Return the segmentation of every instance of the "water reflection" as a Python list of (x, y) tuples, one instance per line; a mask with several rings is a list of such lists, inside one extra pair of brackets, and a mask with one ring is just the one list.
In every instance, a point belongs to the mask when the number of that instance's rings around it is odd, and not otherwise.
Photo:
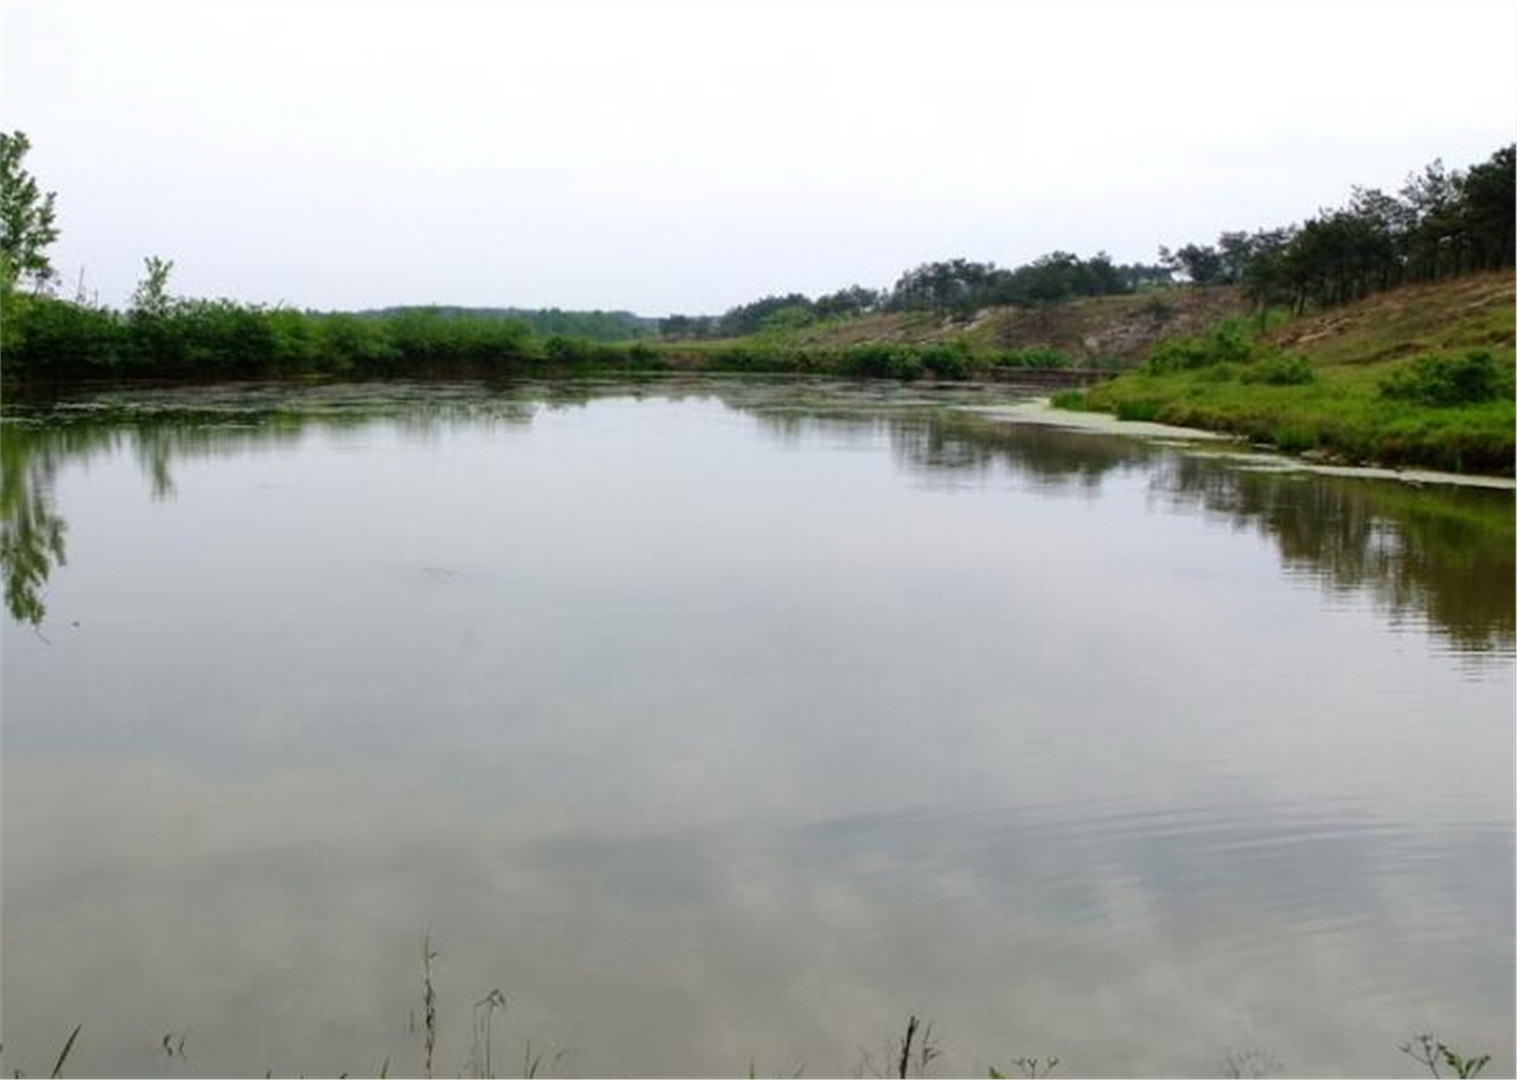
[[(468, 1074), (468, 1003), (501, 985), (512, 1004), (497, 1037), (515, 1060), (524, 1040), (569, 1051), (557, 1075), (742, 1075), (748, 1067), (841, 1077), (881, 1050), (909, 1011), (935, 1018), (945, 1045), (938, 1076), (977, 1075), (1017, 1054), (1058, 1052), (1071, 1076), (1216, 1075), (1229, 1045), (1268, 1045), (1296, 1074), (1389, 1075), (1403, 1031), (1408, 981), (1445, 1037), (1499, 1051), (1497, 1068), (1507, 1065), (1509, 985), (1510, 930), (1480, 939), (1440, 930), (1455, 925), (1509, 927), (1513, 892), (1509, 836), (1494, 827), (1443, 834), (1427, 823), (1383, 820), (1340, 805), (1304, 818), (1299, 807), (1251, 801), (1165, 809), (1156, 821), (1124, 803), (854, 815), (774, 832), (733, 823), (638, 833), (544, 827), (502, 795), (494, 805), (398, 770), (362, 774), (287, 766), (243, 780), (130, 760), (109, 768), (41, 766), (15, 778), (15, 798), (52, 826), (47, 834), (9, 833), (7, 848), (27, 886), (7, 884), (7, 912), (32, 932), (8, 942), (8, 968), (31, 979), (15, 993), (13, 1035), (39, 1060), (51, 1018), (87, 1014), (89, 1037), (73, 1064), (78, 1075), (155, 1075), (170, 1067), (149, 1033), (189, 1031), (192, 1075), (329, 1075), (375, 1068), (388, 1056), (397, 1075), (421, 1075), (416, 938), (429, 923), (439, 950), (439, 1074)], [(147, 954), (126, 997), (105, 996)], [(195, 898), (192, 919), (164, 920), (185, 895)], [(80, 887), (80, 860), (110, 890)], [(79, 926), (131, 928), (131, 933), (78, 935)], [(1390, 948), (1375, 927), (1388, 923), (1405, 940)], [(1442, 1002), (1470, 994), (1457, 1013)]]
[[(4, 573), (7, 609), (14, 620), (39, 628), (46, 619), (45, 586), (54, 569), (66, 563), (66, 522), (54, 504), (55, 478), (65, 466), (82, 466), (126, 451), (137, 461), (156, 500), (175, 496), (174, 464), (299, 445), (309, 434), (359, 429), (382, 420), (413, 441), (426, 441), (451, 428), (467, 425), (528, 427), (537, 408), (535, 400), (482, 394), (474, 387), (425, 387), (412, 394), (406, 386), (320, 387), (303, 391), (257, 384), (234, 389), (122, 393), (42, 404), (8, 403), (0, 429), (0, 570)], [(583, 405), (591, 399), (583, 390), (547, 394), (544, 403), (553, 410)]]
[(1321, 581), (1330, 590), (1368, 593), (1394, 621), (1425, 622), (1461, 651), (1513, 651), (1514, 642), (1514, 521), (1512, 496), (1508, 492), (1456, 487), (1418, 488), (1397, 482), (1208, 467), (1208, 463), (1177, 455), (1169, 458), (1155, 485), (1181, 506), (1198, 506), (1238, 527), (1252, 527), (1275, 542), (1287, 567)]
[(59, 469), (130, 448), (158, 499), (174, 495), (174, 463), (296, 444), (312, 432), (334, 432), (384, 422), (411, 439), (426, 441), (457, 425), (530, 425), (537, 409), (576, 409), (602, 397), (652, 397), (667, 401), (715, 398), (791, 446), (809, 438), (865, 447), (883, 433), (901, 465), (935, 481), (1000, 474), (1040, 489), (1098, 493), (1109, 474), (1137, 472), (1176, 510), (1199, 511), (1272, 539), (1289, 571), (1310, 576), (1331, 590), (1370, 594), (1392, 621), (1424, 623), (1459, 651), (1512, 653), (1517, 636), (1514, 620), (1514, 514), (1510, 492), (1448, 487), (1413, 487), (1393, 482), (1253, 470), (1143, 442), (990, 419), (944, 406), (983, 403), (983, 391), (928, 395), (873, 385), (683, 379), (640, 383), (554, 383), (490, 389), (470, 385), (328, 386), (303, 390), (257, 385), (227, 391), (188, 391), (110, 395), (37, 407), (8, 407), (4, 425), (0, 536), (7, 608), (14, 620), (40, 627), (46, 618), (45, 587), (52, 570), (65, 562), (67, 526), (52, 497)]
[[(77, 1020), (86, 1024), (72, 1073), (209, 1073), (419, 1071), (417, 939), (429, 925), (441, 950), (442, 1072), (468, 1072), (469, 1004), (499, 985), (511, 1000), (497, 1046), (569, 1047), (563, 1071), (600, 1074), (846, 1073), (914, 1011), (942, 1023), (945, 1074), (977, 1074), (1018, 1054), (1059, 1053), (1074, 1075), (1215, 1073), (1228, 1047), (1262, 1046), (1302, 1073), (1394, 1070), (1396, 1041), (1428, 1028), (1511, 1067), (1513, 942), (1510, 666), (1485, 662), (1510, 646), (1511, 498), (1261, 474), (1149, 444), (996, 421), (955, 407), (986, 403), (984, 391), (694, 380), (511, 388), (369, 386), (102, 395), (5, 416), (7, 573), (19, 597), (5, 638), (5, 1051), (34, 1074)], [(189, 1034), (189, 1064), (162, 1055), (165, 1031)], [(1446, 647), (1483, 658), (1479, 679), (1448, 662)]]

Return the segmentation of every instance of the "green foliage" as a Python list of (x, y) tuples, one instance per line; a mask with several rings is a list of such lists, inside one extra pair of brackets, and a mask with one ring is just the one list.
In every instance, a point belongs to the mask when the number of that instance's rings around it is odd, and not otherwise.
[(1153, 421), (1158, 419), (1160, 411), (1159, 405), (1151, 401), (1139, 400), (1123, 400), (1115, 404), (1114, 414), (1119, 420), (1132, 421)]
[(529, 356), (530, 327), (521, 320), (488, 316), (452, 315), (435, 308), (416, 308), (403, 310), (382, 320), (382, 326), (398, 353), (408, 361), (444, 367), (468, 366), (487, 369)]
[(841, 367), (844, 373), (857, 376), (891, 378), (910, 381), (922, 377), (926, 367), (920, 350), (912, 346), (883, 343), (873, 343), (851, 346), (843, 355)]
[(956, 341), (950, 344), (931, 345), (921, 349), (921, 364), (938, 379), (963, 380), (971, 377), (976, 367), (975, 359), (966, 343), (962, 341)]
[(1201, 367), (1194, 372), (1194, 377), (1199, 381), (1210, 383), (1221, 383), (1239, 379), (1240, 374), (1245, 375), (1245, 381), (1251, 381), (1246, 376), (1252, 373), (1252, 369), (1246, 369), (1237, 364), (1224, 362)]
[(1169, 280), (1169, 272), (1160, 267), (1116, 266), (1103, 251), (1088, 259), (1058, 250), (1012, 270), (960, 258), (923, 264), (901, 275), (890, 292), (884, 306), (895, 311), (930, 311), (962, 318), (985, 306), (1046, 304), (1077, 296), (1098, 296), (1129, 293), (1142, 284)]
[(561, 336), (605, 343), (627, 342), (649, 336), (657, 329), (657, 320), (644, 318), (627, 311), (540, 309), (505, 307), (468, 307), (449, 305), (404, 305), (353, 313), (367, 319), (385, 321), (409, 311), (423, 310), (447, 318), (461, 318), (491, 321), (512, 320), (526, 323), (532, 335), (544, 337)]
[(309, 371), (316, 366), (322, 355), (322, 341), (318, 323), (299, 312), (285, 308), (278, 308), (265, 313), (268, 335), (269, 363), (272, 370), (279, 373), (295, 373)]
[(1155, 345), (1142, 367), (1145, 372), (1152, 374), (1189, 370), (1202, 367), (1215, 362), (1212, 357), (1207, 342), (1200, 338), (1175, 338), (1161, 341)]
[(1142, 369), (1151, 374), (1191, 370), (1221, 364), (1245, 364), (1255, 359), (1259, 354), (1250, 330), (1241, 319), (1228, 319), (1220, 323), (1204, 336), (1197, 337), (1164, 339), (1155, 345)]
[(154, 256), (148, 256), (144, 259), (145, 275), (132, 296), (131, 312), (156, 317), (162, 317), (168, 314), (172, 301), (167, 289), (168, 279), (174, 265), (172, 260), (167, 260)]
[(1472, 350), (1459, 357), (1440, 355), (1424, 356), (1388, 374), (1379, 384), (1380, 396), (1437, 407), (1467, 405), (1511, 396), (1513, 392), (1510, 372), (1504, 377), (1488, 350)]
[(781, 318), (781, 325), (800, 325), (802, 320), (808, 320), (812, 314), (812, 301), (802, 294), (794, 293), (781, 296), (767, 296), (755, 301), (730, 309), (716, 321), (715, 332), (722, 337), (736, 337), (755, 333), (763, 329), (770, 319), (785, 313)]
[(549, 362), (556, 365), (573, 366), (613, 366), (626, 354), (611, 346), (559, 336), (552, 336), (544, 344), (544, 355)]
[(4, 351), (0, 355), (6, 374), (24, 370), (30, 357), (43, 356), (55, 358), (55, 369), (72, 372), (112, 368), (121, 365), (128, 348), (122, 321), (110, 311), (42, 296), (17, 296), (12, 298), (5, 314), (6, 339)]
[(1307, 305), (1334, 306), (1406, 283), (1431, 281), (1514, 265), (1514, 208), (1517, 204), (1517, 145), (1497, 149), (1488, 160), (1465, 171), (1448, 171), (1439, 160), (1410, 177), (1397, 195), (1355, 187), (1347, 206), (1326, 210), (1300, 224), (1247, 234), (1240, 232), (1222, 233), (1216, 245), (1187, 244), (1174, 252), (1160, 248), (1161, 261), (1199, 285), (1238, 284), (1260, 305), (1287, 304), (1299, 314)]
[(818, 297), (813, 307), (818, 317), (826, 318), (854, 316), (877, 310), (884, 301), (884, 295), (876, 291), (857, 285), (852, 285), (836, 292)]
[(1468, 1058), (1463, 1057), (1455, 1050), (1445, 1045), (1439, 1044), (1443, 1060), (1460, 1080), (1468, 1080), (1479, 1075), (1491, 1059), (1491, 1055), (1487, 1053)]
[(693, 316), (674, 314), (658, 321), (658, 332), (660, 337), (672, 340), (698, 340), (712, 337), (715, 333), (716, 319), (709, 316)]
[(1243, 383), (1283, 386), (1288, 385), (1302, 385), (1314, 382), (1317, 376), (1314, 367), (1302, 357), (1292, 354), (1276, 354), (1244, 369), (1238, 376)]
[(707, 367), (712, 370), (745, 373), (773, 373), (798, 371), (803, 355), (799, 351), (749, 345), (734, 345), (712, 350), (702, 354)]
[(769, 332), (782, 332), (796, 330), (816, 322), (817, 316), (810, 302), (803, 304), (792, 304), (776, 309), (762, 319), (760, 326), (761, 330)]
[[(167, 292), (168, 261), (149, 258), (147, 275), (135, 294), (133, 306), (126, 314), (42, 296), (14, 296), (6, 309), (3, 361), (6, 374), (40, 377), (65, 377), (82, 375), (247, 376), (311, 372), (389, 374), (402, 370), (493, 370), (539, 357), (525, 323), (511, 318), (445, 315), (431, 309), (407, 310), (385, 319), (346, 314), (323, 315), (216, 300), (177, 299)], [(621, 347), (575, 341), (548, 359), (576, 363), (588, 358), (608, 366), (624, 366), (629, 354)]]
[(636, 369), (667, 369), (670, 365), (654, 348), (642, 342), (636, 342), (628, 348), (625, 355), (627, 366)]
[(1491, 1054), (1482, 1054), (1467, 1058), (1432, 1034), (1422, 1034), (1400, 1046), (1402, 1052), (1426, 1067), (1433, 1078), (1440, 1078), (1439, 1067), (1440, 1063), (1447, 1066), (1459, 1080), (1470, 1080), (1480, 1074), (1491, 1059)]
[(18, 131), (10, 134), (0, 132), (0, 277), (8, 291), (13, 284), (29, 283), (36, 288), (44, 288), (56, 279), (56, 274), (47, 257), (46, 250), (58, 237), (59, 231), (56, 225), (55, 192), (42, 193), (35, 179), (22, 164), (31, 147), (29, 137)]
[(1194, 244), (1188, 244), (1173, 252), (1162, 246), (1159, 250), (1161, 264), (1183, 273), (1194, 284), (1202, 286), (1227, 283), (1223, 258), (1214, 247)]
[(315, 352), (319, 360), (314, 366), (337, 373), (389, 370), (402, 356), (400, 350), (388, 333), (384, 323), (348, 314), (331, 314), (315, 319), (300, 315), (312, 326)]
[[(1340, 461), (1512, 475), (1517, 428), (1511, 366), (1494, 374), (1504, 391), (1488, 396), (1493, 373), (1482, 360), (1452, 366), (1465, 377), (1451, 376), (1449, 360), (1426, 359), (1406, 364), (1392, 381), (1396, 393), (1386, 394), (1376, 370), (1353, 365), (1313, 366), (1310, 382), (1273, 381), (1272, 372), (1290, 372), (1297, 363), (1288, 357), (1267, 357), (1247, 365), (1219, 364), (1204, 368), (1127, 374), (1092, 387), (1087, 393), (1089, 405), (1127, 419), (1156, 419), (1167, 423), (1233, 433), (1254, 442), (1272, 444), (1287, 452), (1317, 451)], [(1454, 408), (1440, 402), (1462, 393), (1483, 398)]]
[(1283, 454), (1301, 454), (1318, 447), (1318, 432), (1307, 425), (1279, 424), (1270, 430), (1268, 441)]

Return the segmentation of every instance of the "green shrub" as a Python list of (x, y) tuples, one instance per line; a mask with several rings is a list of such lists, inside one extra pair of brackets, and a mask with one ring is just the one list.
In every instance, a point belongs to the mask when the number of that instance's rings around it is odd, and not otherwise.
[(665, 369), (670, 365), (656, 349), (642, 342), (637, 342), (629, 347), (626, 354), (626, 362), (629, 367), (644, 369)]
[(1270, 440), (1281, 452), (1289, 454), (1298, 454), (1317, 447), (1319, 440), (1315, 431), (1303, 426), (1279, 425), (1272, 430)]
[(1167, 339), (1156, 343), (1143, 367), (1147, 372), (1156, 374), (1196, 369), (1218, 364), (1246, 364), (1256, 358), (1257, 351), (1246, 323), (1238, 319), (1227, 319), (1202, 337)]
[(840, 360), (840, 367), (844, 373), (858, 376), (910, 380), (921, 377), (925, 369), (922, 357), (917, 349), (911, 346), (882, 343), (871, 343), (852, 346), (844, 352)]
[(17, 293), (6, 297), (3, 314), (5, 341), (2, 357), (5, 371), (26, 373), (88, 371), (114, 368), (126, 362), (128, 344), (121, 320), (109, 310), (48, 298)]
[(1160, 410), (1158, 404), (1148, 401), (1137, 400), (1133, 401), (1120, 401), (1115, 404), (1114, 412), (1118, 420), (1139, 421), (1152, 421), (1157, 419)]
[(1316, 372), (1310, 363), (1300, 356), (1289, 354), (1278, 354), (1243, 369), (1239, 378), (1243, 383), (1273, 385), (1301, 385), (1316, 381)]
[(974, 367), (974, 360), (967, 345), (961, 341), (946, 345), (931, 345), (921, 350), (921, 363), (937, 377), (943, 379), (962, 380), (970, 377)]
[(337, 372), (385, 370), (402, 356), (382, 322), (349, 314), (329, 314), (316, 319), (317, 349), (322, 369)]
[(1231, 318), (1223, 321), (1211, 331), (1207, 338), (1214, 363), (1247, 363), (1256, 357), (1251, 333), (1243, 319)]
[(731, 346), (706, 352), (707, 366), (712, 370), (755, 373), (792, 371), (796, 369), (797, 359), (794, 353), (778, 349), (750, 346)]
[(1511, 395), (1510, 373), (1504, 376), (1488, 350), (1468, 351), (1463, 357), (1432, 355), (1420, 357), (1409, 365), (1392, 372), (1379, 382), (1379, 393), (1386, 398), (1404, 400), (1431, 406), (1454, 406), (1479, 403)]
[(1196, 338), (1175, 338), (1161, 341), (1155, 344), (1143, 366), (1148, 373), (1159, 374), (1200, 368), (1212, 363), (1210, 351), (1204, 339)]
[(585, 363), (593, 358), (589, 343), (559, 335), (548, 337), (544, 345), (544, 355), (550, 363), (561, 365), (571, 365)]

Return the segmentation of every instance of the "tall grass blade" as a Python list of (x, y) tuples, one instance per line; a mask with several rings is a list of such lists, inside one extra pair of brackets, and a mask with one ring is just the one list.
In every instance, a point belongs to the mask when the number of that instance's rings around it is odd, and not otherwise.
[(67, 1058), (82, 1027), (81, 1023), (72, 1031), (63, 1047), (50, 1075), (54, 1080), (61, 1076), (63, 1067)]

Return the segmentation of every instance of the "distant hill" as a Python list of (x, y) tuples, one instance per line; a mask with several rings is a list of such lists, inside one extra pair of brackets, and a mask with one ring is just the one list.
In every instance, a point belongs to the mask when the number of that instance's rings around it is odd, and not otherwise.
[(783, 332), (783, 343), (802, 347), (842, 347), (866, 343), (934, 344), (962, 340), (977, 350), (1019, 350), (1048, 346), (1064, 352), (1078, 367), (1117, 368), (1140, 364), (1154, 343), (1162, 338), (1199, 334), (1225, 317), (1246, 315), (1253, 307), (1235, 286), (1179, 286), (1144, 289), (1131, 294), (1077, 298), (1037, 307), (989, 307), (964, 320), (928, 312), (881, 312), (822, 321)]
[(567, 311), (556, 308), (542, 309), (526, 309), (511, 307), (469, 307), (449, 305), (404, 305), (356, 312), (360, 317), (381, 318), (408, 311), (424, 310), (447, 316), (460, 316), (519, 319), (529, 324), (534, 335), (542, 337), (561, 336), (606, 343), (630, 341), (655, 336), (659, 320), (624, 311)]

